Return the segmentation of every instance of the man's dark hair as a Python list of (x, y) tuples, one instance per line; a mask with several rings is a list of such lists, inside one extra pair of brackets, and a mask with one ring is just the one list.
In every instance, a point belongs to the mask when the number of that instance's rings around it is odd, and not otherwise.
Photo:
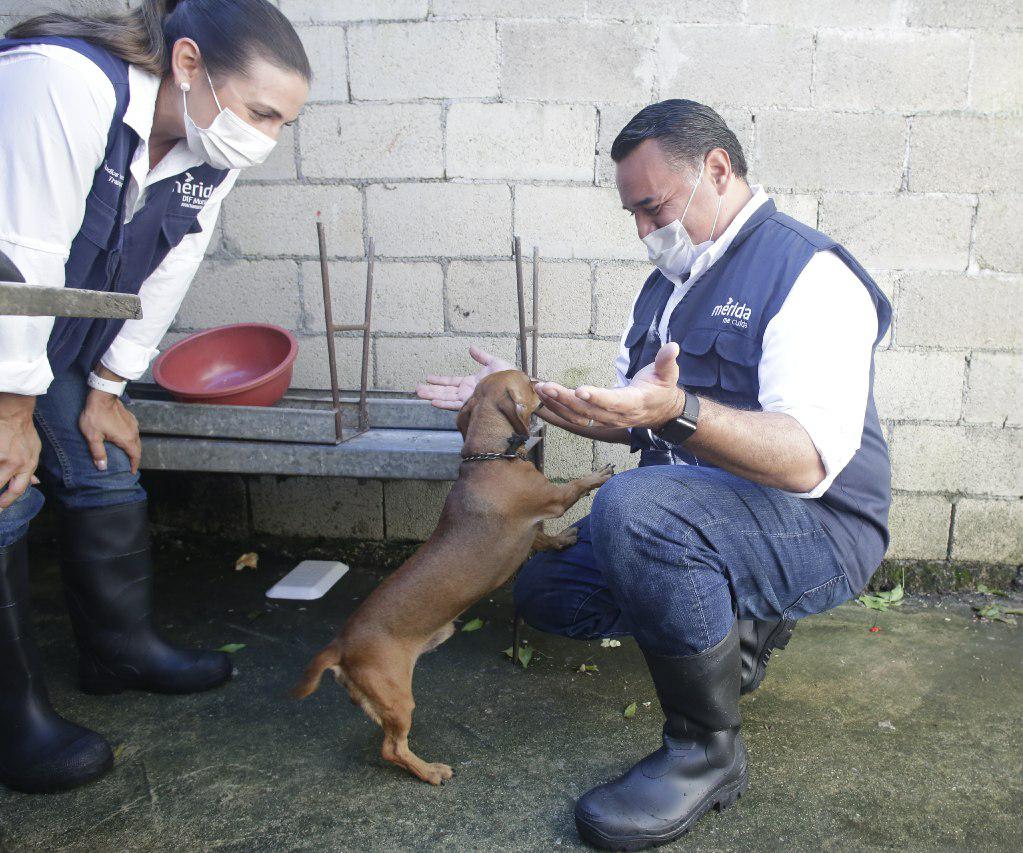
[(616, 163), (622, 160), (641, 143), (648, 139), (656, 139), (672, 161), (681, 166), (696, 167), (712, 149), (721, 148), (728, 153), (734, 175), (746, 179), (747, 163), (739, 141), (717, 112), (705, 105), (689, 100), (671, 99), (647, 106), (634, 116), (615, 138), (611, 150), (611, 157)]

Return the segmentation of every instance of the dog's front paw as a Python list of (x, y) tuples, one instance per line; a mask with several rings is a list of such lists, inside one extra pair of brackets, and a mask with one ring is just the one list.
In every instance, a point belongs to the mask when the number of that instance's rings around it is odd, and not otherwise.
[(577, 543), (578, 539), (578, 530), (574, 525), (564, 530), (552, 537), (552, 540), (555, 550), (563, 550), (568, 548)]

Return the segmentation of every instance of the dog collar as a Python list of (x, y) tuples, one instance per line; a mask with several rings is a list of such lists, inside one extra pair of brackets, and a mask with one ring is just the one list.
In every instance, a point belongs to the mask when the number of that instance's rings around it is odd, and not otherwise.
[(527, 462), (526, 457), (514, 452), (510, 453), (499, 453), (493, 452), (489, 453), (474, 454), (467, 456), (461, 458), (461, 462), (467, 462), (486, 461), (502, 459), (511, 460), (520, 459)]
[(518, 453), (519, 448), (527, 444), (532, 436), (524, 435), (516, 433), (507, 439), (508, 449), (504, 452), (493, 452), (473, 454), (461, 458), (461, 462), (488, 461), (502, 459), (511, 460), (520, 459), (528, 461), (526, 457)]

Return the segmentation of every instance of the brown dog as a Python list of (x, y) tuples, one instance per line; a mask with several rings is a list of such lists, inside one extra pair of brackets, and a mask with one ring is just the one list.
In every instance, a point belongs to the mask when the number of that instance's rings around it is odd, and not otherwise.
[[(448, 765), (423, 761), (411, 751), (408, 741), (413, 712), (412, 675), (418, 656), (439, 646), (456, 631), (452, 621), (464, 610), (507, 581), (532, 550), (561, 549), (573, 544), (577, 536), (574, 527), (552, 537), (540, 532), (541, 521), (560, 517), (582, 497), (608, 480), (613, 473), (613, 466), (563, 485), (551, 484), (526, 458), (464, 461), (433, 534), (404, 564), (383, 581), (348, 620), (337, 638), (314, 657), (292, 695), (302, 699), (315, 691), (328, 668), (367, 715), (384, 729), (383, 757), (431, 784), (440, 784), (454, 774)], [(462, 456), (506, 453), (528, 437), (530, 417), (541, 403), (524, 372), (509, 370), (490, 375), (482, 380), (457, 417), (457, 425), (464, 438)]]

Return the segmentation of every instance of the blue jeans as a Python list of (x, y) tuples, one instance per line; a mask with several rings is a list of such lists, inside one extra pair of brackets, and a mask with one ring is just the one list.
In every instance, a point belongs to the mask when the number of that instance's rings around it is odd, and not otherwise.
[[(139, 484), (139, 474), (132, 474), (127, 454), (107, 442), (107, 470), (101, 472), (95, 466), (86, 441), (79, 428), (78, 422), (89, 391), (84, 374), (75, 367), (56, 375), (46, 394), (36, 398), (34, 420), (42, 445), (37, 476), (62, 506), (71, 509), (83, 509), (132, 503), (146, 499), (146, 492)], [(28, 531), (29, 522), (39, 513), (44, 503), (43, 495), (37, 488), (31, 487), (9, 508), (0, 513), (0, 547), (12, 544), (22, 538)]]
[(735, 619), (797, 619), (833, 608), (854, 595), (824, 528), (806, 509), (803, 500), (711, 467), (650, 465), (616, 475), (598, 491), (590, 515), (579, 523), (578, 543), (561, 552), (540, 552), (521, 569), (514, 588), (515, 602), (526, 622), (540, 630), (584, 640), (632, 634), (645, 651), (666, 657), (699, 654), (723, 640)]

